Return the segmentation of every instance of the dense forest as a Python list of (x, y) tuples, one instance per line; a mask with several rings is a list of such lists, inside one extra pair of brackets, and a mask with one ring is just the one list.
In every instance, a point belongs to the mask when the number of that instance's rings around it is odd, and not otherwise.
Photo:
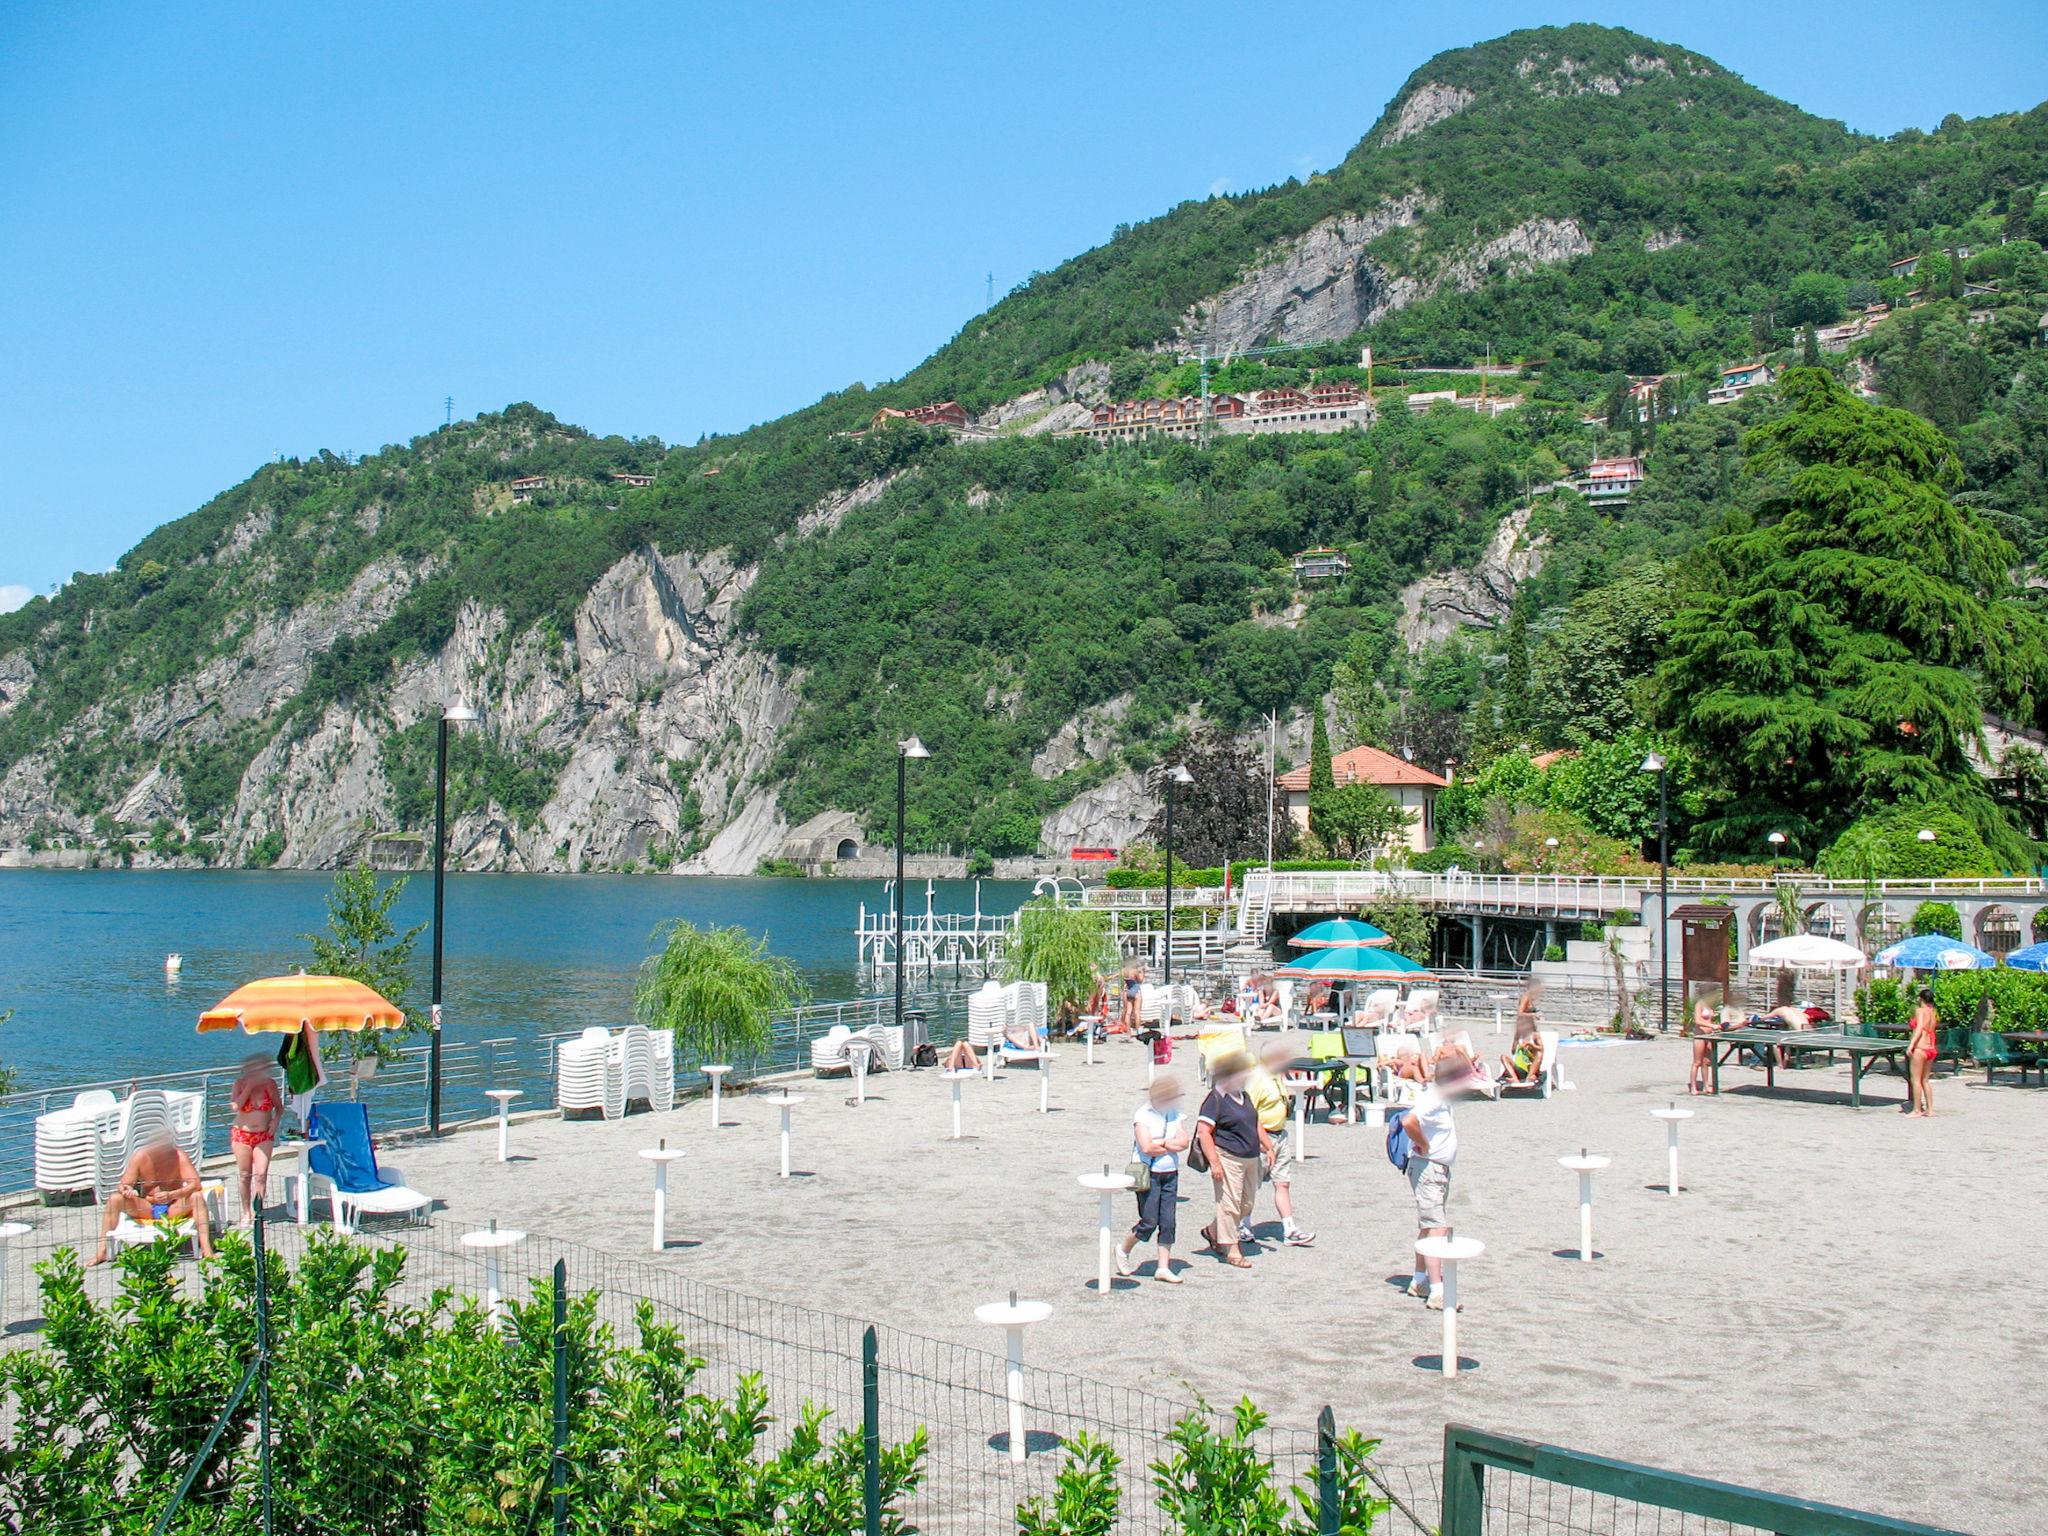
[[(1306, 181), (1185, 204), (1019, 286), (901, 381), (848, 389), (771, 424), (686, 447), (592, 435), (521, 404), (361, 458), (278, 462), (142, 542), (111, 573), (83, 576), (0, 621), (0, 775), (47, 749), (60, 807), (110, 833), (109, 808), (152, 765), (178, 776), (184, 845), (204, 853), (263, 743), (341, 704), (379, 714), (395, 665), (440, 650), (470, 603), (501, 610), (511, 631), (564, 637), (597, 578), (633, 549), (724, 551), (760, 572), (739, 619), (800, 685), (801, 705), (774, 762), (787, 816), (844, 806), (879, 829), (893, 808), (894, 740), (913, 731), (939, 744), (914, 807), (914, 841), (990, 853), (1030, 850), (1044, 815), (1111, 771), (1146, 767), (1195, 721), (1233, 728), (1329, 700), (1340, 734), (1466, 765), (1619, 843), (1641, 842), (1640, 806), (1590, 794), (1582, 767), (1545, 790), (1533, 753), (1657, 742), (1689, 756), (1680, 838), (1703, 855), (1755, 857), (1774, 828), (1812, 857), (1889, 796), (1960, 807), (1996, 864), (2030, 863), (2039, 825), (2038, 760), (1987, 761), (1970, 724), (1987, 709), (2026, 728), (2043, 724), (2030, 571), (2048, 548), (2048, 107), (1869, 140), (1763, 94), (1699, 55), (1613, 28), (1526, 31), (1430, 60), (1343, 163)], [(1359, 353), (1372, 347), (1379, 418), (1367, 432), (1126, 443), (869, 427), (878, 409), (950, 398), (978, 411), (1100, 363), (1114, 397), (1198, 388), (1199, 306), (1320, 221), (1417, 194), (1425, 213), (1366, 246), (1366, 260), (1417, 295), (1357, 334), (1214, 367), (1215, 390), (1365, 377)], [(1750, 651), (1699, 619), (1769, 573), (1842, 578), (1811, 550), (1761, 547), (1804, 516), (1839, 558), (1870, 559), (1866, 605), (1826, 616), (1778, 612), (1751, 640), (1776, 645), (1799, 625), (1842, 666), (1806, 684), (1834, 725), (1799, 736), (1800, 753), (1860, 760), (1853, 773), (1756, 772), (1756, 717), (1703, 718), (1691, 696)], [(143, 724), (152, 694), (230, 657), (280, 615), (388, 569), (407, 573), (387, 611), (324, 646), (304, 684), (258, 720)], [(1871, 520), (1812, 504), (1811, 417), (1841, 456), (1860, 443), (1878, 504), (1926, 491), (1951, 511), (1911, 529), (1954, 545), (1953, 590), (1891, 603), (1911, 552), (1873, 553)], [(1498, 622), (1412, 647), (1401, 631), (1404, 593), (1420, 576), (1472, 567), (1510, 515), (1535, 566)], [(561, 761), (514, 737), (462, 746), (457, 800), (529, 815), (547, 800)], [(1572, 259), (1496, 272), (1473, 267), (1474, 251), (1532, 219), (1571, 221), (1591, 249)], [(1403, 408), (1409, 390), (1474, 385), (1442, 372), (1490, 356), (1520, 365), (1505, 414)], [(1940, 738), (1872, 756), (1870, 710), (1842, 692), (1925, 688)], [(1076, 715), (1113, 705), (1119, 750), (1038, 778), (1031, 756)], [(1560, 483), (1596, 455), (1643, 453), (1647, 479), (1623, 507), (1593, 507)], [(424, 736), (391, 719), (385, 752), (399, 826), (425, 816)], [(1756, 357), (1792, 372), (1731, 406), (1705, 403), (1720, 367)], [(1342, 582), (1298, 588), (1287, 559), (1311, 544), (1342, 548), (1352, 567)], [(835, 493), (887, 484), (826, 533), (798, 535), (801, 517)], [(1913, 624), (1947, 612), (1980, 650), (1950, 658)], [(1838, 350), (1821, 350), (1817, 331), (1878, 305), (1892, 312)], [(1631, 379), (1660, 377), (1646, 406), (1627, 394)]]

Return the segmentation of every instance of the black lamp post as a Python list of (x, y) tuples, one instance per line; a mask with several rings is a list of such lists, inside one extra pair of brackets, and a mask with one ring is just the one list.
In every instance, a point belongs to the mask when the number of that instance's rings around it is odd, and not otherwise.
[(476, 711), (460, 704), (445, 709), (438, 726), (435, 795), (434, 868), (431, 961), (431, 1020), (429, 1050), (429, 1086), (428, 1127), (431, 1135), (440, 1135), (442, 1070), (443, 921), (446, 830), (446, 791), (448, 746), (451, 726), (478, 720)]
[(1657, 823), (1659, 858), (1660, 926), (1658, 942), (1660, 969), (1660, 1032), (1669, 1033), (1669, 934), (1668, 837), (1668, 775), (1666, 759), (1652, 750), (1641, 763), (1642, 771), (1656, 773), (1658, 784), (1658, 819)]
[(1192, 783), (1194, 779), (1184, 765), (1176, 764), (1165, 773), (1165, 925), (1164, 984), (1170, 987), (1172, 983), (1173, 882), (1174, 839), (1173, 818), (1175, 791), (1178, 786)]
[[(907, 764), (912, 759), (929, 759), (929, 751), (914, 734), (899, 742), (899, 766), (896, 811), (895, 884), (895, 976), (894, 1021), (900, 1035), (904, 1022), (905, 973), (905, 859)], [(910, 1064), (911, 1053), (905, 1049), (905, 1064)]]

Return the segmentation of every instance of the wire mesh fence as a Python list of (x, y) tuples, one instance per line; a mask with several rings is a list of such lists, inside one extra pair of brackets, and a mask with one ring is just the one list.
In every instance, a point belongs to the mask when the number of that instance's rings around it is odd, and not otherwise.
[[(903, 1445), (919, 1442), (916, 1477), (887, 1476), (889, 1529), (976, 1536), (1017, 1531), (1019, 1505), (1055, 1499), (1066, 1447), (1086, 1435), (1114, 1449), (1119, 1532), (1177, 1531), (1162, 1504), (1158, 1465), (1187, 1425), (1225, 1433), (1230, 1419), (1198, 1403), (1032, 1365), (1012, 1374), (1006, 1355), (731, 1290), (568, 1239), (439, 1221), (357, 1235), (367, 1252), (403, 1255), (384, 1298), (423, 1317), (484, 1317), (484, 1328), (530, 1329), (534, 1297), (546, 1295), (557, 1264), (592, 1324), (627, 1345), (648, 1325), (675, 1329), (697, 1364), (691, 1387), (707, 1399), (760, 1413), (759, 1457), (795, 1455), (818, 1426), (826, 1443), (849, 1430), (892, 1469)], [(315, 1380), (292, 1330), (324, 1326), (287, 1306), (279, 1311), (274, 1369), (289, 1383), (270, 1425), (272, 1530), (373, 1532), (501, 1528), (450, 1484), (457, 1466), (550, 1525), (553, 1494), (539, 1383), (499, 1383), (494, 1448), (447, 1444), (448, 1425), (464, 1418), (446, 1402), (447, 1384), (426, 1389), (432, 1412), (405, 1400), (406, 1384), (346, 1371)], [(42, 1316), (29, 1268), (51, 1269), (59, 1249), (89, 1249), (93, 1212), (49, 1210), (13, 1248), (10, 1311), (0, 1312), (0, 1341), (16, 1350), (70, 1346), (75, 1317)], [(182, 1468), (191, 1462), (228, 1393), (224, 1374), (213, 1391), (185, 1400), (115, 1394), (102, 1416), (121, 1444)], [(224, 1431), (235, 1465), (201, 1478), (182, 1506), (177, 1531), (258, 1531), (257, 1405), (244, 1399)], [(173, 1497), (174, 1482), (149, 1475), (126, 1482), (126, 1497), (60, 1524), (41, 1523), (0, 1494), (0, 1530), (144, 1530)], [(1315, 1427), (1258, 1425), (1243, 1441), (1292, 1508), (1294, 1488), (1316, 1498), (1320, 1441)], [(1401, 1536), (1431, 1536), (1428, 1473), (1371, 1468), (1376, 1486), (1398, 1491), (1404, 1504), (1374, 1528)], [(592, 1511), (620, 1498), (615, 1468), (571, 1459), (567, 1529), (606, 1529)], [(326, 1229), (269, 1224), (268, 1247), (291, 1270), (318, 1263)], [(0, 1466), (20, 1467), (23, 1431), (34, 1428), (17, 1389), (0, 1402)], [(163, 1282), (196, 1303), (209, 1281), (195, 1264), (169, 1263)], [(89, 1271), (84, 1289), (112, 1306), (126, 1278), (118, 1264)], [(858, 1521), (864, 1489), (856, 1479), (850, 1495)], [(337, 1416), (362, 1432), (337, 1437)]]
[[(242, 1236), (226, 1238), (215, 1265), (189, 1265), (167, 1242), (90, 1272), (77, 1269), (96, 1224), (88, 1210), (47, 1211), (13, 1245), (10, 1283), (0, 1298), (0, 1533), (293, 1533), (784, 1531), (800, 1536), (866, 1531), (961, 1536), (1081, 1529), (1161, 1536), (1206, 1529), (1435, 1536), (1941, 1536), (1933, 1529), (1449, 1425), (1441, 1466), (1381, 1465), (1330, 1424), (1279, 1424), (1152, 1391), (1016, 1361), (1004, 1353), (732, 1290), (569, 1239), (447, 1222), (385, 1227), (338, 1244), (327, 1229), (272, 1223), (263, 1234), (276, 1267), (260, 1269)], [(1059, 1500), (1064, 1468), (1095, 1470), (1094, 1508), (1116, 1508), (1114, 1525), (1032, 1525), (1019, 1510)], [(1218, 1492), (1271, 1517), (1215, 1524)]]

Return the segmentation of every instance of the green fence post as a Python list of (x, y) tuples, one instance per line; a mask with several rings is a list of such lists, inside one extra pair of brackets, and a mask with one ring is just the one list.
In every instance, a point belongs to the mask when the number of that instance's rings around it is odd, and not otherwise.
[(1317, 1417), (1317, 1488), (1318, 1492), (1319, 1536), (1340, 1536), (1342, 1514), (1339, 1488), (1334, 1420), (1331, 1408), (1325, 1404)]
[(551, 1473), (553, 1496), (553, 1529), (556, 1536), (566, 1536), (568, 1528), (568, 1477), (567, 1454), (568, 1432), (568, 1360), (566, 1282), (566, 1261), (558, 1258), (553, 1271), (553, 1411)]
[(1441, 1536), (1482, 1536), (1484, 1503), (1484, 1463), (1459, 1442), (1458, 1426), (1447, 1424), (1442, 1471), (1442, 1515)]
[(863, 1494), (865, 1536), (881, 1536), (881, 1503), (878, 1347), (876, 1329), (871, 1325), (864, 1330), (862, 1350), (863, 1434), (864, 1477)]
[(272, 1473), (269, 1303), (265, 1220), (260, 1189), (256, 1194), (252, 1228), (252, 1240), (255, 1265), (255, 1317), (257, 1333), (258, 1397), (258, 1435), (261, 1500), (261, 1529), (264, 1536), (273, 1536), (273, 1478)]

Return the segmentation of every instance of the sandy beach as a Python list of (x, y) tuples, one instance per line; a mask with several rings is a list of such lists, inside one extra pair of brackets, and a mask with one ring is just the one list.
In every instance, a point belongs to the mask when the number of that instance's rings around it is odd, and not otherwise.
[[(1898, 1078), (1877, 1074), (1860, 1112), (1848, 1108), (1846, 1068), (1784, 1072), (1768, 1097), (1760, 1073), (1737, 1069), (1682, 1129), (1682, 1194), (1664, 1193), (1665, 1128), (1649, 1111), (1684, 1096), (1682, 1043), (1568, 1045), (1563, 1058), (1569, 1092), (1462, 1105), (1453, 1218), (1488, 1251), (1464, 1270), (1459, 1379), (1435, 1372), (1442, 1320), (1404, 1293), (1414, 1207), (1374, 1128), (1313, 1124), (1296, 1191), (1313, 1248), (1265, 1247), (1243, 1273), (1194, 1252), (1210, 1206), (1206, 1181), (1184, 1176), (1181, 1288), (1142, 1280), (1105, 1298), (1093, 1293), (1097, 1204), (1076, 1176), (1122, 1162), (1146, 1070), (1136, 1047), (1063, 1048), (1042, 1116), (1035, 1070), (964, 1084), (965, 1141), (950, 1141), (947, 1086), (934, 1072), (876, 1077), (858, 1109), (845, 1082), (798, 1082), (792, 1179), (779, 1178), (775, 1110), (751, 1094), (728, 1095), (718, 1131), (702, 1101), (609, 1123), (535, 1117), (514, 1124), (508, 1165), (485, 1128), (393, 1151), (411, 1182), (445, 1200), (441, 1224), (498, 1222), (648, 1264), (654, 1271), (948, 1341), (973, 1372), (1002, 1341), (974, 1320), (974, 1307), (1017, 1291), (1054, 1309), (1026, 1343), (1031, 1365), (1165, 1398), (1227, 1405), (1247, 1393), (1290, 1431), (1310, 1431), (1318, 1408), (1382, 1440), (1388, 1466), (1425, 1469), (1437, 1461), (1446, 1419), (1692, 1473), (1989, 1534), (2039, 1530), (2048, 1476), (2021, 1452), (2048, 1405), (2036, 1308), (2048, 1259), (2048, 1199), (2034, 1181), (2048, 1093), (1943, 1076), (1932, 1123), (1904, 1117)], [(1615, 1159), (1595, 1181), (1597, 1263), (1577, 1262), (1576, 1180), (1556, 1160), (1583, 1147)], [(650, 1167), (635, 1154), (664, 1137), (687, 1154), (672, 1170), (668, 1251), (649, 1253)], [(58, 1240), (85, 1212), (33, 1212), (43, 1244)], [(539, 1240), (521, 1251), (535, 1272), (553, 1256)]]

